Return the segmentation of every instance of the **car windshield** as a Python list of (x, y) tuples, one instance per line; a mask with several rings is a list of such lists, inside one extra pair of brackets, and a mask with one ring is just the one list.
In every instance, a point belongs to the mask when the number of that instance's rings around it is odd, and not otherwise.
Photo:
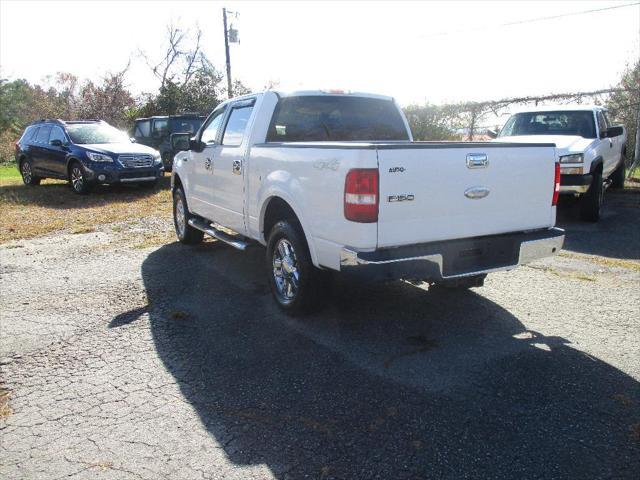
[(171, 120), (171, 131), (175, 133), (186, 133), (195, 134), (203, 123), (203, 119), (197, 118), (175, 118)]
[(594, 119), (593, 115), (591, 111), (549, 111), (547, 112), (527, 112), (515, 114), (506, 122), (498, 137), (526, 135), (563, 135), (580, 136), (586, 138), (596, 138)]
[(106, 124), (90, 123), (86, 124), (67, 124), (66, 128), (71, 140), (75, 144), (98, 144), (121, 143), (130, 143), (131, 141), (128, 135), (124, 132)]

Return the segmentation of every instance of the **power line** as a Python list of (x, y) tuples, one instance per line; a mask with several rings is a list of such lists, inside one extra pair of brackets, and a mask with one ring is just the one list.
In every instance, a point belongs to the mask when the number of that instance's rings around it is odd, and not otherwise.
[(544, 21), (568, 17), (593, 13), (640, 5), (640, 2), (601, 8), (550, 16), (542, 17), (499, 24), (483, 27), (479, 27), (453, 31), (449, 32), (443, 32), (427, 35), (418, 36), (417, 38), (430, 38), (449, 35), (459, 33), (468, 33), (468, 32), (519, 25)]

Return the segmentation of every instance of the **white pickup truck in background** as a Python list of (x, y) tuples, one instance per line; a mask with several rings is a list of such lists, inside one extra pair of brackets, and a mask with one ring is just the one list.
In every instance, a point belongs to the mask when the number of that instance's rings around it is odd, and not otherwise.
[(581, 196), (581, 218), (588, 221), (598, 221), (606, 187), (623, 188), (625, 179), (626, 133), (623, 126), (615, 126), (610, 123), (606, 108), (599, 106), (568, 105), (570, 106), (543, 107), (514, 114), (507, 121), (497, 137), (497, 141), (520, 142), (529, 143), (539, 141), (555, 144), (561, 167), (561, 182), (560, 193)]
[(286, 93), (270, 91), (232, 99), (216, 107), (193, 139), (187, 134), (172, 134), (172, 143), (176, 150), (172, 182), (175, 229), (181, 243), (200, 243), (205, 233), (242, 250), (253, 240), (266, 246), (266, 259), (272, 292), (278, 304), (288, 313), (299, 313), (319, 304), (325, 297), (329, 271), (339, 271), (371, 279), (410, 279), (456, 287), (481, 286), (488, 272), (511, 269), (520, 264), (556, 253), (563, 247), (564, 231), (554, 228), (559, 187), (559, 166), (553, 143), (443, 143), (413, 142), (405, 116), (392, 98), (376, 95), (317, 91)]

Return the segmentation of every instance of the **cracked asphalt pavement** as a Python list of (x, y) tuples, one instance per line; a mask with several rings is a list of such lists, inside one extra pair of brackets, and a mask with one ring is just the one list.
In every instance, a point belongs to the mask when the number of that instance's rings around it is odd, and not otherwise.
[[(281, 315), (269, 295), (261, 246), (242, 253), (210, 240), (199, 247), (185, 247), (171, 240), (171, 223), (165, 219), (106, 226), (86, 235), (58, 234), (31, 240), (14, 241), (0, 246), (1, 399), (8, 400), (0, 411), (0, 476), (4, 479), (330, 479), (460, 479), (465, 478), (526, 479), (636, 479), (640, 468), (640, 194), (609, 194), (601, 223), (594, 225), (573, 221), (573, 202), (562, 204), (559, 222), (569, 233), (563, 254), (513, 271), (489, 275), (485, 287), (464, 292), (438, 291), (401, 282), (366, 287), (338, 279), (323, 312), (298, 320)], [(158, 244), (134, 247), (131, 239), (151, 236)]]

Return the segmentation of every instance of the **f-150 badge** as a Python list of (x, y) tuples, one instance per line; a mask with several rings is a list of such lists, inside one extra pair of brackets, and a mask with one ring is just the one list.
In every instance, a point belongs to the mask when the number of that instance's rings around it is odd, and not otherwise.
[(403, 194), (399, 195), (394, 195), (388, 196), (388, 202), (398, 202), (409, 201), (413, 201), (415, 197), (414, 196), (413, 194)]

